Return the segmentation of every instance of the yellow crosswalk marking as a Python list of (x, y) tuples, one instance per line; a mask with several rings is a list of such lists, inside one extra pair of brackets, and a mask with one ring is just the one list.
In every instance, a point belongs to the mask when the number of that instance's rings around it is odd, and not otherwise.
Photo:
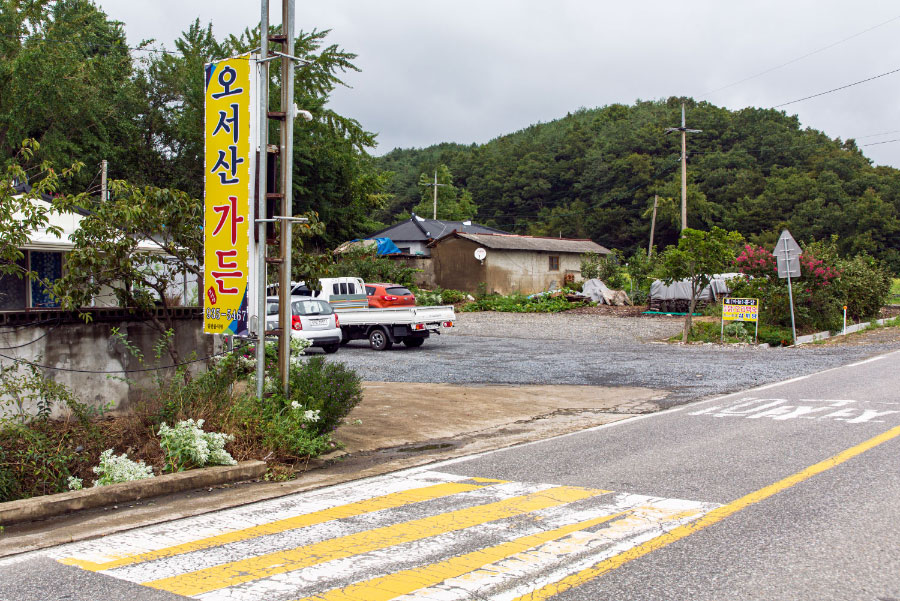
[(74, 558), (64, 558), (59, 561), (64, 564), (77, 566), (90, 571), (101, 571), (156, 560), (267, 535), (277, 534), (288, 530), (297, 529), (338, 519), (351, 517), (386, 509), (395, 508), (419, 502), (453, 495), (483, 488), (491, 483), (503, 483), (499, 479), (476, 484), (456, 483), (445, 483), (393, 493), (256, 526), (225, 533), (181, 544), (100, 563)]
[(603, 490), (563, 486), (503, 500), (344, 536), (285, 551), (273, 552), (184, 574), (143, 583), (147, 586), (187, 596), (197, 595), (211, 591), (284, 573), (327, 562), (430, 537), (581, 500), (607, 493)]
[(438, 584), (448, 579), (463, 575), (545, 543), (562, 538), (566, 535), (604, 523), (628, 513), (624, 511), (587, 520), (531, 535), (452, 558), (430, 565), (406, 570), (390, 575), (372, 579), (305, 598), (300, 601), (386, 601), (417, 590)]

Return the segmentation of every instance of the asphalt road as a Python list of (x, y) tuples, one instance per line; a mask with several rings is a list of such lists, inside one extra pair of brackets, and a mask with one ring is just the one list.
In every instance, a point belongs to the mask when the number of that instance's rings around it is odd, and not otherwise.
[[(557, 484), (596, 486), (642, 494), (727, 504), (751, 496), (746, 506), (710, 526), (584, 581), (552, 598), (561, 600), (634, 599), (867, 599), (885, 601), (900, 599), (900, 430), (900, 390), (897, 385), (900, 352), (855, 365), (829, 371), (792, 382), (688, 406), (609, 427), (492, 454), (441, 469), (454, 473), (509, 479), (524, 478)], [(825, 461), (825, 470), (765, 498), (759, 491), (795, 474), (808, 475), (810, 467)], [(886, 432), (896, 436), (837, 465), (828, 459)]]
[[(51, 549), (0, 564), (0, 599), (164, 599), (160, 591), (202, 599), (422, 599), (461, 600), (738, 599), (895, 600), (900, 598), (900, 394), (897, 384), (900, 351), (843, 367), (550, 440), (179, 521)], [(71, 564), (53, 569), (87, 573), (71, 596), (54, 595), (54, 583), (73, 579), (46, 568), (45, 589), (33, 591), (15, 575), (37, 570), (43, 556)]]
[(750, 345), (682, 345), (657, 342), (680, 331), (681, 319), (600, 317), (591, 315), (479, 314), (459, 314), (458, 325), (450, 335), (431, 336), (421, 348), (412, 349), (399, 345), (381, 353), (368, 348), (367, 341), (354, 341), (327, 359), (345, 363), (368, 381), (439, 382), (458, 384), (556, 384), (602, 386), (636, 386), (670, 391), (668, 397), (659, 403), (664, 407), (816, 372), (900, 348), (898, 342), (858, 346), (832, 346), (808, 345), (796, 348), (773, 348)]

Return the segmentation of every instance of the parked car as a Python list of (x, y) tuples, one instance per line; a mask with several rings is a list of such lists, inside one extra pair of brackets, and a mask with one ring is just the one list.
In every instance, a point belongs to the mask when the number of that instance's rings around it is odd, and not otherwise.
[[(334, 353), (339, 349), (342, 337), (339, 318), (331, 304), (324, 300), (309, 298), (293, 298), (291, 302), (291, 336), (309, 340), (312, 346), (321, 347), (325, 353)], [(278, 297), (267, 297), (267, 329), (274, 329), (278, 328), (279, 301)]]
[(415, 296), (406, 288), (400, 285), (383, 283), (366, 283), (365, 288), (369, 307), (374, 308), (384, 308), (402, 306), (415, 306)]

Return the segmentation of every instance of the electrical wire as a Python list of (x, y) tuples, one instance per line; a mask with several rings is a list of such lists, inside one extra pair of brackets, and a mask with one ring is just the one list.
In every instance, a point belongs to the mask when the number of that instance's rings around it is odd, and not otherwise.
[(883, 26), (900, 19), (900, 15), (890, 19), (838, 41), (768, 69), (740, 80), (701, 94), (698, 98), (703, 98), (717, 92), (734, 86), (756, 78), (794, 63), (834, 47)]
[(883, 73), (861, 80), (852, 83), (815, 94), (773, 106), (773, 109), (793, 104), (842, 90), (896, 73), (900, 72), (900, 68), (899, 68)]
[(28, 342), (19, 345), (7, 347), (0, 347), (0, 350), (13, 350), (25, 347), (35, 343), (39, 341), (49, 335), (54, 329), (60, 325), (61, 320), (57, 320), (57, 323), (49, 328), (46, 332), (37, 338)]
[(173, 364), (167, 366), (127, 370), (104, 370), (100, 371), (76, 369), (58, 367), (40, 364), (23, 359), (13, 357), (0, 353), (0, 357), (4, 358), (17, 363), (24, 364), (43, 369), (67, 372), (72, 373), (99, 374), (106, 374), (139, 373), (154, 371), (160, 371), (183, 366), (208, 360), (212, 358), (230, 353), (233, 350), (226, 350), (205, 357)]

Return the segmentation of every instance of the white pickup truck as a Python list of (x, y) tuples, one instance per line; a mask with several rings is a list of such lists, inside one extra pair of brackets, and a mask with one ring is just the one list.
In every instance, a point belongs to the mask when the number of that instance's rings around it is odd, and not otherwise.
[(399, 307), (378, 309), (374, 308), (362, 309), (343, 309), (338, 312), (342, 334), (342, 345), (357, 339), (368, 339), (371, 348), (375, 350), (387, 350), (395, 343), (401, 342), (407, 347), (420, 347), (432, 333), (440, 334), (442, 328), (454, 327), (455, 315), (453, 306), (432, 306), (430, 307)]
[(342, 335), (341, 344), (346, 344), (352, 340), (368, 339), (371, 348), (375, 350), (386, 350), (400, 342), (409, 347), (420, 347), (431, 334), (441, 334), (441, 328), (452, 328), (456, 319), (453, 306), (369, 308), (363, 279), (354, 277), (320, 278), (321, 290), (311, 292), (312, 297), (328, 301), (338, 314)]

